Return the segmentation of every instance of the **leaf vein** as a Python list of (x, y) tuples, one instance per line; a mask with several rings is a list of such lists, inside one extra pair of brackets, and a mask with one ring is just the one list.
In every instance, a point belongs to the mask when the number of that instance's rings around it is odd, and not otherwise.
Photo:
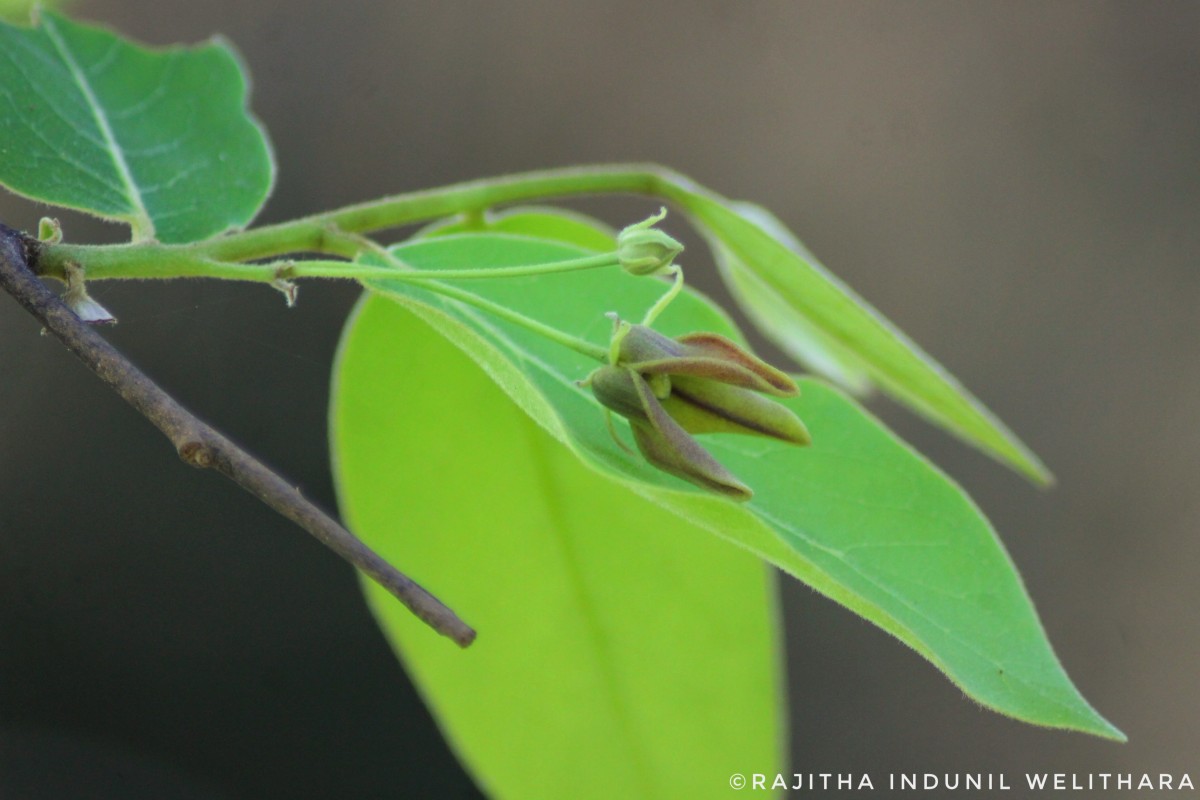
[(143, 199), (105, 112), (88, 79), (74, 58), (51, 19), (43, 18), (43, 26), (71, 75), (79, 87), (99, 128), (127, 195), (139, 218), (133, 222), (135, 238), (149, 238), (153, 236), (153, 224)]

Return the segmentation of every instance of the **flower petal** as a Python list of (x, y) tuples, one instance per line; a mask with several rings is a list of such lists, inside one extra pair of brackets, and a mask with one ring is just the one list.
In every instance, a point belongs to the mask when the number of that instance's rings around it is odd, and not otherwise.
[(620, 340), (619, 351), (621, 365), (680, 357), (688, 354), (685, 346), (645, 325), (630, 324)]
[(799, 392), (796, 384), (785, 374), (747, 352), (725, 337), (709, 333), (691, 333), (674, 340), (644, 325), (630, 325), (619, 345), (620, 364), (643, 374), (689, 375), (718, 381), (777, 396), (795, 395)]
[(649, 421), (649, 416), (634, 382), (645, 382), (628, 368), (613, 366), (603, 366), (596, 369), (587, 379), (595, 397), (604, 406), (627, 418)]
[(626, 366), (642, 375), (666, 374), (673, 377), (679, 375), (705, 379), (741, 387), (755, 391), (777, 395), (783, 394), (772, 384), (756, 373), (735, 362), (703, 356), (680, 356), (654, 361), (632, 362), (621, 362)]
[(749, 500), (753, 493), (705, 450), (676, 422), (665, 411), (644, 380), (635, 375), (634, 384), (648, 413), (649, 421), (631, 420), (635, 441), (643, 455), (650, 463), (662, 470), (702, 487), (737, 500)]
[(685, 345), (693, 354), (734, 362), (757, 375), (773, 388), (772, 394), (787, 396), (799, 394), (799, 388), (788, 375), (747, 352), (729, 339), (716, 334), (703, 332), (688, 334), (677, 338), (679, 343)]
[(760, 435), (803, 446), (811, 443), (811, 438), (805, 425), (791, 410), (771, 399), (741, 388), (688, 377), (676, 376), (672, 378), (672, 392), (670, 397), (662, 403), (665, 411), (689, 433), (732, 433)]

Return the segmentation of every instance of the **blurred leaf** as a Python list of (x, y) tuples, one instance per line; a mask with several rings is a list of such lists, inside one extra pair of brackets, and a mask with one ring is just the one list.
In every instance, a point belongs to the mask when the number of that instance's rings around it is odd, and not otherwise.
[(770, 337), (809, 366), (857, 391), (865, 389), (865, 376), (912, 409), (1043, 485), (1053, 480), (1042, 462), (1009, 430), (941, 366), (874, 309), (817, 262), (776, 218), (752, 204), (730, 202), (680, 178), (664, 186), (664, 194), (679, 203), (693, 218), (714, 247), (732, 291), (752, 320)]
[(770, 774), (780, 770), (782, 707), (772, 581), (760, 559), (709, 535), (591, 470), (520, 411), (469, 358), (396, 303), (377, 296), (364, 300), (346, 330), (337, 367), (332, 422), (341, 508), (351, 527), (385, 558), (403, 564), (481, 632), (467, 653), (449, 646), (372, 582), (363, 582), (372, 609), (459, 756), (491, 796), (499, 798), (645, 798), (726, 796), (729, 773), (750, 767)]
[[(843, 395), (813, 380), (802, 381), (803, 395), (787, 404), (806, 421), (815, 443), (804, 450), (766, 439), (725, 436), (704, 437), (705, 447), (756, 493), (750, 503), (738, 504), (708, 494), (654, 468), (617, 447), (605, 429), (599, 404), (574, 384), (595, 366), (589, 359), (508, 323), (406, 284), (390, 282), (371, 287), (409, 309), (469, 355), (529, 415), (591, 467), (713, 533), (758, 554), (900, 638), (939, 667), (969, 695), (989, 707), (1027, 721), (1119, 738), (1121, 734), (1097, 715), (1077, 693), (1054, 656), (1014, 568), (986, 520), (961, 490)], [(636, 320), (662, 291), (663, 283), (608, 270), (539, 278), (471, 281), (470, 287), (480, 295), (599, 344), (606, 344), (610, 329), (604, 311)], [(553, 261), (580, 255), (581, 249), (553, 242), (487, 233), (459, 235), (406, 243), (393, 249), (401, 259), (419, 269), (510, 266)], [(686, 293), (661, 316), (658, 326), (670, 336), (704, 329), (739, 337), (721, 313), (695, 294)], [(422, 352), (410, 341), (394, 340), (380, 346), (393, 348), (396, 370)], [(404, 398), (382, 398), (401, 410)], [(470, 413), (462, 413), (459, 424), (472, 426)]]
[(61, 9), (74, 4), (72, 0), (0, 0), (0, 21), (6, 21), (21, 24), (27, 24), (35, 7), (44, 10), (49, 8), (56, 9)]
[(164, 242), (188, 242), (246, 225), (258, 211), (270, 190), (274, 166), (264, 132), (246, 110), (247, 81), (230, 45), (219, 40), (194, 48), (144, 49), (99, 28), (76, 24), (60, 16), (43, 12), (36, 28), (0, 25), (0, 184), (37, 201), (73, 208), (131, 225), (134, 239), (156, 238)]
[[(823, 333), (821, 329), (799, 314), (718, 238), (709, 236), (709, 241), (718, 268), (735, 299), (767, 338), (802, 365), (858, 395), (867, 394), (873, 387), (869, 371), (851, 351)], [(810, 264), (816, 262), (807, 249), (769, 211), (750, 204), (730, 204), (749, 218), (754, 220)]]

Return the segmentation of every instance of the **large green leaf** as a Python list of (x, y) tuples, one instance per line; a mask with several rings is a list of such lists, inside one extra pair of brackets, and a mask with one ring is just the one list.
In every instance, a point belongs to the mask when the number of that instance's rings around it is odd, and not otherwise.
[[(761, 556), (891, 632), (934, 663), (971, 696), (988, 707), (1037, 724), (1076, 729), (1115, 738), (1122, 735), (1098, 715), (1075, 690), (1054, 655), (1014, 567), (984, 517), (961, 490), (843, 395), (815, 381), (804, 380), (802, 397), (788, 403), (808, 423), (815, 445), (800, 449), (757, 438), (714, 436), (704, 442), (713, 454), (756, 492), (751, 502), (740, 505), (706, 493), (657, 470), (616, 446), (605, 429), (599, 404), (574, 384), (595, 366), (590, 360), (514, 325), (397, 281), (372, 286), (416, 314), (463, 350), (535, 421), (574, 451), (586, 464), (692, 522)], [(472, 291), (602, 345), (608, 338), (607, 310), (635, 320), (662, 290), (661, 283), (610, 270), (540, 278), (475, 281)], [(409, 242), (394, 249), (399, 258), (419, 269), (509, 266), (573, 258), (583, 252), (568, 245), (485, 232)], [(659, 326), (669, 335), (708, 329), (737, 337), (728, 320), (700, 297), (687, 293), (662, 315)], [(397, 370), (421, 352), (411, 342), (393, 341)], [(405, 399), (394, 398), (399, 414)]]
[(246, 111), (247, 83), (235, 54), (224, 40), (189, 49), (176, 47), (154, 51), (132, 44), (105, 30), (75, 23), (44, 11), (36, 28), (17, 27), (0, 23), (0, 184), (32, 199), (128, 223), (135, 239), (155, 238), (164, 242), (188, 242), (243, 226), (254, 217), (270, 191), (274, 166), (263, 129)]
[(363, 582), (372, 609), (439, 721), (450, 743), (489, 794), (500, 799), (725, 797), (730, 773), (751, 769), (774, 774), (780, 768), (782, 715), (772, 580), (761, 560), (712, 536), (589, 469), (517, 408), (471, 360), (410, 313), (380, 296), (363, 302), (347, 328), (338, 364), (332, 421), (341, 509), (351, 527), (380, 553), (411, 571), (481, 631), (478, 641), (465, 653), (451, 647), (371, 582)]
[[(873, 387), (869, 370), (851, 350), (823, 332), (821, 328), (799, 313), (736, 254), (718, 238), (710, 235), (710, 243), (717, 266), (735, 299), (765, 336), (799, 363), (858, 395), (866, 395)], [(747, 204), (731, 204), (760, 225), (807, 262), (816, 263), (807, 248), (776, 218), (760, 207)]]
[(680, 179), (665, 185), (664, 193), (681, 205), (693, 218), (714, 247), (725, 276), (742, 307), (763, 332), (809, 365), (861, 392), (867, 378), (917, 412), (1042, 484), (1053, 479), (1041, 461), (1010, 431), (987, 408), (924, 351), (826, 269), (768, 212), (752, 204), (731, 202)]
[[(728, 778), (741, 764), (772, 772), (779, 770), (785, 732), (773, 581), (758, 558), (719, 541), (592, 471), (515, 407), (470, 359), (394, 303), (374, 297), (362, 303), (348, 326), (340, 352), (331, 418), (341, 506), (355, 528), (386, 554), (405, 561), (440, 592), (456, 596), (456, 607), (486, 634), (463, 659), (368, 582), (363, 582), (371, 606), (461, 757), (497, 798), (725, 796)], [(614, 246), (612, 233), (584, 217), (541, 209), (515, 209), (438, 227), (426, 235), (444, 235), (464, 230), (519, 231), (603, 251)], [(410, 342), (423, 356), (396, 370), (395, 341)], [(407, 397), (404, 416), (395, 414), (391, 397)], [(401, 534), (413, 526), (426, 534), (418, 538)], [(479, 448), (479, 432), (486, 431), (487, 449)]]

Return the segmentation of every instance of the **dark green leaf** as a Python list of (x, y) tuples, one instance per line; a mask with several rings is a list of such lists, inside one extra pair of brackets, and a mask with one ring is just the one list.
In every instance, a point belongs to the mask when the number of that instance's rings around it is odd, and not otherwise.
[(233, 49), (220, 39), (195, 48), (152, 50), (136, 46), (103, 29), (76, 24), (60, 16), (43, 11), (39, 25), (29, 28), (0, 24), (0, 184), (33, 200), (73, 208), (131, 225), (134, 240), (154, 238), (167, 243), (197, 240), (249, 223), (270, 191), (274, 166), (263, 129), (246, 111), (247, 83)]

